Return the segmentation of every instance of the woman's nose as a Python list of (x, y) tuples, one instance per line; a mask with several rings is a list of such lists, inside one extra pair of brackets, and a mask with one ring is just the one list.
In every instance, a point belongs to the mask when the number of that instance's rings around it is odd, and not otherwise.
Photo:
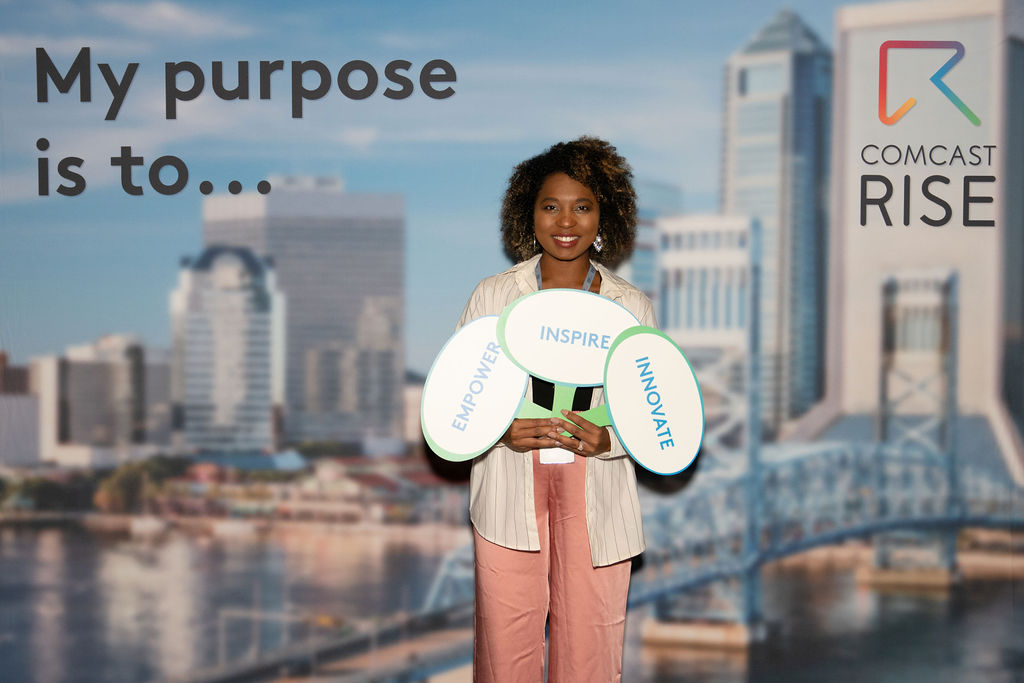
[(574, 212), (564, 210), (559, 212), (557, 220), (557, 224), (560, 226), (564, 226), (568, 227), (573, 225), (575, 222), (575, 217)]

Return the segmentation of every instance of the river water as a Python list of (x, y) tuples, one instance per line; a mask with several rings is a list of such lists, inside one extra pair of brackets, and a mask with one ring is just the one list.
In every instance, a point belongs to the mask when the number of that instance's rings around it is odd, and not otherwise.
[[(418, 608), (447, 549), (463, 540), (463, 533), (436, 529), (331, 531), (295, 528), (260, 540), (224, 540), (173, 532), (154, 542), (99, 535), (75, 528), (0, 529), (0, 681), (143, 681), (179, 677), (218, 661), (220, 643), (218, 623), (224, 620), (224, 654), (232, 659), (252, 654), (256, 642), (265, 651), (330, 626), (329, 619), (365, 619)], [(634, 610), (628, 617), (623, 681), (692, 681), (1024, 681), (1024, 582), (968, 582), (947, 593), (888, 593), (857, 587), (851, 571), (766, 570), (762, 584), (764, 611), (773, 633), (769, 641), (742, 655), (642, 646), (639, 635), (647, 610)], [(259, 624), (249, 619), (221, 619), (225, 608), (258, 609), (270, 615)], [(321, 625), (303, 622), (286, 626), (272, 617), (286, 611), (321, 617)]]

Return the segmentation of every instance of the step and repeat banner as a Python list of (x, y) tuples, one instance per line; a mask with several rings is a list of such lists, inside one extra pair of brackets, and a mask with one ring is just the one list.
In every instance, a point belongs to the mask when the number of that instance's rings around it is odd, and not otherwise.
[[(1024, 481), (1024, 94), (1024, 3), (1014, 0), (939, 2), (640, 3), (318, 2), (95, 1), (0, 2), (0, 514), (143, 513), (153, 529), (172, 518), (434, 523), (464, 529), (466, 491), (447, 480), (433, 455), (465, 464), (492, 449), (515, 417), (549, 417), (578, 386), (604, 387), (607, 404), (585, 412), (635, 459), (643, 482), (658, 491), (742, 476), (754, 443), (779, 441), (762, 452), (782, 463), (792, 442), (921, 444), (1004, 481)], [(581, 134), (607, 139), (630, 162), (638, 195), (639, 225), (634, 255), (617, 272), (651, 297), (659, 328), (646, 326), (618, 304), (583, 292), (546, 292), (517, 299), (503, 312), (454, 326), (477, 282), (514, 264), (502, 248), (498, 212), (514, 165)], [(217, 652), (198, 646), (138, 654), (141, 668), (125, 673), (114, 654), (104, 662), (126, 678), (169, 678), (215, 663)], [(125, 567), (123, 554), (106, 558), (81, 586), (118, 585), (142, 606), (146, 572)], [(59, 680), (74, 677), (54, 659), (11, 657), (1, 680)], [(30, 637), (35, 653), (76, 640), (68, 622), (47, 619)], [(391, 579), (422, 566), (365, 547), (371, 572)], [(45, 561), (76, 550), (72, 538), (35, 538), (22, 557)], [(184, 632), (204, 607), (196, 603), (153, 642), (193, 642)], [(555, 385), (552, 408), (526, 400), (530, 374)], [(416, 609), (386, 597), (363, 613)], [(179, 563), (159, 580), (178, 581), (197, 564)], [(19, 614), (45, 613), (27, 594)], [(246, 606), (278, 594), (264, 584)], [(227, 526), (214, 533), (247, 535), (253, 528)], [(0, 648), (22, 637), (0, 632)]]

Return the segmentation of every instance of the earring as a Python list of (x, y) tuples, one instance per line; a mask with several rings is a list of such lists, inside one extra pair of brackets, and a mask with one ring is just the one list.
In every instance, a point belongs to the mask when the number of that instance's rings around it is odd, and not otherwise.
[(603, 248), (603, 241), (602, 237), (599, 233), (593, 243), (593, 246), (596, 252), (601, 252)]

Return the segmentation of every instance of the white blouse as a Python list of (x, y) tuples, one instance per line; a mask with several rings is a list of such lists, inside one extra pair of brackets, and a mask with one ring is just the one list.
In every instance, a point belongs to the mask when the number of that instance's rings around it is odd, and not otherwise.
[[(470, 518), (478, 533), (488, 541), (516, 550), (536, 551), (540, 550), (533, 494), (533, 460), (530, 452), (518, 453), (499, 443), (473, 461), (470, 480)], [(587, 458), (586, 483), (586, 516), (593, 566), (609, 565), (639, 554), (645, 547), (633, 462), (620, 443), (613, 429), (609, 428), (612, 448), (607, 453)], [(480, 316), (500, 314), (507, 305), (521, 296), (537, 290), (535, 267), (540, 254), (478, 283), (458, 321), (458, 327)], [(643, 325), (657, 327), (651, 302), (642, 292), (600, 264), (594, 263), (601, 276), (600, 294), (622, 305), (636, 316)], [(591, 408), (604, 402), (603, 387), (597, 387), (593, 393)], [(532, 397), (532, 383), (528, 383), (527, 400)]]

